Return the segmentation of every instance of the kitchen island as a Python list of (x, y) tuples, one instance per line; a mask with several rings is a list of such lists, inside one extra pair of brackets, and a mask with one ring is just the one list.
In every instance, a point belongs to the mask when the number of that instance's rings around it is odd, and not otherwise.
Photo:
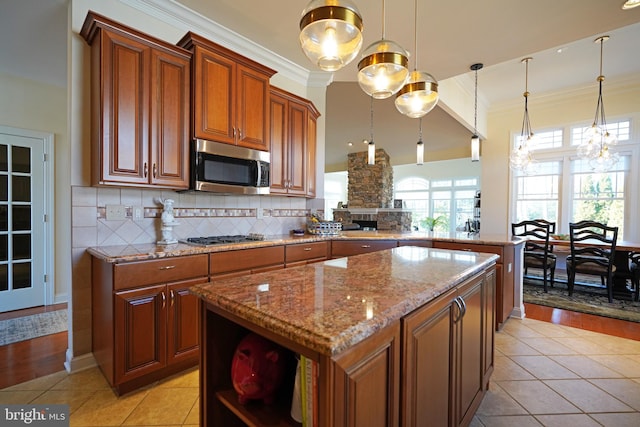
[[(211, 426), (256, 425), (299, 425), (289, 417), (296, 353), (313, 362), (317, 372), (310, 405), (319, 426), (468, 425), (483, 397), (493, 368), (495, 265), (498, 255), (406, 246), (280, 270), (198, 284), (189, 289), (201, 299), (200, 373), (201, 379), (201, 425)], [(231, 380), (231, 364), (237, 343), (251, 331), (282, 346), (290, 363), (275, 403), (271, 405), (254, 402), (240, 404)]]

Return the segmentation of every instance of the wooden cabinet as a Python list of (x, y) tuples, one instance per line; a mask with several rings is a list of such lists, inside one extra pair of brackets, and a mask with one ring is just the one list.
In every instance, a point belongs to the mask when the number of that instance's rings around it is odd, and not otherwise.
[(412, 246), (425, 247), (429, 247), (427, 248), (433, 247), (433, 242), (430, 240), (422, 240), (419, 239), (415, 240), (399, 240), (398, 242), (398, 246)]
[(272, 86), (270, 96), (270, 119), (271, 187), (271, 193), (296, 196), (315, 197), (316, 121), (319, 114), (311, 102)]
[(93, 257), (92, 266), (92, 315), (93, 353), (102, 371), (112, 387), (119, 393), (124, 393), (151, 382), (197, 364), (199, 357), (199, 299), (187, 291), (192, 285), (208, 282), (208, 263), (207, 254), (118, 264), (110, 264)]
[(329, 241), (323, 241), (321, 242), (316, 242), (293, 244), (286, 245), (285, 250), (285, 266), (289, 267), (327, 260), (329, 256)]
[(380, 240), (374, 239), (370, 240), (364, 239), (360, 240), (356, 239), (350, 240), (333, 240), (331, 244), (331, 257), (335, 258), (354, 255), (388, 249), (399, 246), (397, 240)]
[(124, 26), (90, 11), (80, 33), (91, 46), (92, 185), (107, 185), (183, 189), (188, 189), (190, 86), (190, 52)]
[(500, 256), (496, 264), (496, 289), (495, 302), (496, 306), (495, 325), (498, 331), (511, 315), (515, 307), (515, 264), (516, 252), (522, 246), (514, 245), (508, 245), (502, 246), (481, 244), (450, 242), (436, 241), (433, 241), (433, 248), (491, 253), (496, 254)]
[(284, 268), (285, 264), (285, 247), (281, 245), (277, 246), (263, 247), (220, 252), (209, 253), (209, 273), (212, 280), (217, 278), (232, 277)]
[(403, 372), (401, 388), (403, 394), (401, 426), (468, 426), (484, 395), (493, 367), (493, 325), (491, 313), (494, 281), (493, 269), (486, 274), (474, 277), (439, 297), (434, 301), (403, 318)]
[(265, 151), (269, 151), (269, 80), (275, 71), (242, 56), (196, 34), (189, 32), (177, 44), (193, 52), (192, 73), (192, 121), (193, 137)]

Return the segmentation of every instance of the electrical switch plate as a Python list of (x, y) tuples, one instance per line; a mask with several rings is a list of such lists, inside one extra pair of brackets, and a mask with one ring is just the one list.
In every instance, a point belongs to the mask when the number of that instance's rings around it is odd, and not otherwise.
[(106, 205), (106, 220), (125, 220), (126, 216), (126, 211), (125, 206), (121, 205)]
[(132, 219), (137, 222), (143, 220), (144, 216), (144, 212), (142, 207), (140, 206), (133, 206), (131, 207), (132, 213)]

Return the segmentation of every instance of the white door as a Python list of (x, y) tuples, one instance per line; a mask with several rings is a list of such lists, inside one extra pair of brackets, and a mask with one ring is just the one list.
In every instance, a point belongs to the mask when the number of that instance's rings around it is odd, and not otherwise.
[(29, 136), (29, 132), (12, 132), (10, 128), (0, 128), (0, 312), (44, 305), (47, 299), (45, 277), (46, 251), (48, 245), (45, 227), (45, 137)]

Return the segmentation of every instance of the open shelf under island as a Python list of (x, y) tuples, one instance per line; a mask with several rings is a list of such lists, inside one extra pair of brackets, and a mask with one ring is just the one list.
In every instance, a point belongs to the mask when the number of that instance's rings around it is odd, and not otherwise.
[[(287, 269), (215, 281), (194, 286), (190, 290), (201, 298), (200, 387), (201, 426), (234, 426), (299, 425), (289, 415), (296, 365), (296, 355), (302, 355), (317, 365), (316, 386), (309, 406), (316, 415), (315, 426), (365, 425), (370, 426), (456, 426), (469, 424), (488, 386), (494, 360), (495, 264), (498, 256), (494, 254), (405, 246)], [(283, 346), (288, 366), (275, 402), (269, 406), (258, 401), (241, 404), (233, 387), (231, 365), (237, 344), (251, 331)]]

